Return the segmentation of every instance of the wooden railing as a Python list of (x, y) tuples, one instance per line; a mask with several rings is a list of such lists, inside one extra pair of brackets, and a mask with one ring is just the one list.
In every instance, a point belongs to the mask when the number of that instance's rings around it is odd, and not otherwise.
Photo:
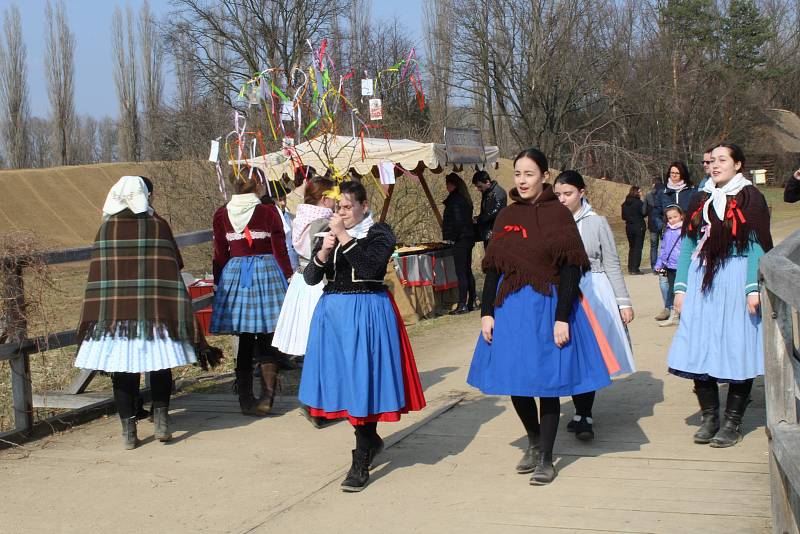
[(798, 418), (798, 400), (800, 396), (800, 354), (797, 349), (798, 343), (798, 312), (800, 308), (800, 230), (779, 244), (763, 258), (760, 265), (762, 281), (762, 306), (765, 353), (765, 383), (767, 414), (767, 432), (769, 444), (773, 528), (774, 533), (798, 533), (798, 521), (800, 517), (800, 426)]
[[(0, 345), (0, 361), (9, 361), (11, 370), (11, 382), (15, 427), (14, 431), (0, 434), (3, 439), (8, 440), (18, 436), (24, 436), (33, 430), (34, 396), (31, 383), (30, 356), (37, 353), (76, 345), (76, 330), (72, 330), (35, 338), (27, 338), (27, 324), (23, 316), (4, 317), (6, 342)], [(13, 271), (9, 271), (5, 261), (3, 270), (5, 298), (16, 299), (18, 303), (10, 309), (24, 310), (24, 287), (22, 283), (22, 269), (16, 261)], [(92, 246), (42, 253), (41, 258), (45, 264), (50, 265), (84, 261), (90, 259)], [(209, 242), (212, 238), (212, 230), (203, 230), (177, 236), (176, 240), (180, 248)], [(82, 370), (67, 388), (58, 394), (68, 396), (82, 394), (95, 372)], [(195, 311), (208, 307), (214, 296), (210, 294), (191, 301)]]

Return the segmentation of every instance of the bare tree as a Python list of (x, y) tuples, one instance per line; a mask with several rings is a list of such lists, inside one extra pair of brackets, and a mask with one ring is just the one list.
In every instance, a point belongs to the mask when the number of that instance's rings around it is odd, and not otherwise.
[(145, 0), (141, 8), (139, 19), (139, 38), (141, 62), (141, 79), (144, 120), (143, 149), (144, 159), (152, 160), (162, 158), (159, 149), (161, 144), (159, 138), (159, 126), (162, 108), (162, 96), (164, 87), (163, 68), (164, 49), (154, 16), (150, 9), (149, 3)]
[(434, 134), (442, 131), (447, 124), (451, 89), (453, 49), (450, 22), (453, 17), (454, 4), (453, 0), (433, 0), (425, 4), (423, 15), (426, 52), (426, 65), (429, 75), (429, 83), (430, 93), (428, 101), (430, 108), (432, 127), (437, 130)]
[(130, 6), (127, 6), (124, 21), (121, 9), (116, 6), (112, 21), (112, 47), (114, 63), (114, 79), (119, 103), (120, 115), (118, 129), (119, 137), (120, 157), (125, 161), (138, 161), (140, 156), (140, 142), (141, 138), (138, 111), (135, 38), (133, 16)]
[(23, 39), (19, 8), (15, 4), (5, 10), (3, 23), (4, 43), (0, 43), (0, 109), (2, 109), (2, 139), (6, 158), (11, 168), (26, 168), (29, 164), (29, 127), (30, 115), (28, 95), (26, 55), (26, 49)]
[[(174, 0), (175, 10), (170, 17), (174, 26), (182, 28), (189, 44), (188, 49), (193, 56), (198, 69), (196, 73), (207, 84), (225, 83), (225, 87), (219, 88), (230, 102), (230, 95), (237, 92), (241, 83), (249, 79), (254, 73), (269, 68), (280, 68), (283, 73), (281, 85), (291, 84), (289, 78), (293, 66), (305, 64), (303, 60), (310, 56), (309, 41), (318, 46), (330, 28), (333, 18), (345, 13), (350, 4), (349, 0), (221, 0), (212, 4), (201, 0)], [(214, 48), (221, 46), (224, 52), (221, 56)]]
[(117, 152), (118, 127), (116, 121), (109, 117), (105, 117), (98, 123), (98, 156), (97, 160), (100, 162), (112, 162), (117, 160), (116, 156)]
[(57, 165), (66, 165), (70, 163), (72, 138), (74, 134), (75, 120), (74, 91), (74, 62), (75, 38), (69, 27), (63, 0), (55, 0), (55, 10), (52, 3), (48, 0), (45, 9), (45, 16), (47, 23), (46, 45), (47, 53), (45, 61), (51, 109), (56, 161)]
[(90, 164), (99, 162), (98, 133), (98, 124), (97, 120), (90, 116), (78, 116), (76, 119), (76, 129), (77, 135), (74, 145), (74, 157), (73, 162), (76, 164)]
[(52, 127), (49, 121), (36, 117), (32, 117), (30, 123), (30, 150), (29, 155), (31, 168), (42, 168), (49, 167), (55, 164), (52, 146)]

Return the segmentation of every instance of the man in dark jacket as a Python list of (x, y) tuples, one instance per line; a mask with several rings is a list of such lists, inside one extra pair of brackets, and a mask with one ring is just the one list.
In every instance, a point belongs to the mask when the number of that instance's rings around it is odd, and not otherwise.
[(492, 179), (486, 171), (480, 170), (473, 175), (472, 182), (475, 187), (480, 191), (482, 196), (479, 215), (474, 219), (477, 227), (478, 237), (484, 242), (484, 249), (486, 248), (491, 237), (493, 225), (498, 214), (502, 208), (506, 207), (507, 203), (507, 193), (496, 181)]
[(788, 203), (792, 203), (797, 202), (800, 198), (800, 168), (794, 172), (793, 176), (789, 178), (788, 182), (786, 184), (784, 192), (784, 201)]

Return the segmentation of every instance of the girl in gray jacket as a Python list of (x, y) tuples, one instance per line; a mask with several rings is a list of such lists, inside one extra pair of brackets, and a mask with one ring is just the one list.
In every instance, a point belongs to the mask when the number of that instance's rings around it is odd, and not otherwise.
[[(586, 187), (582, 176), (577, 171), (569, 170), (558, 175), (555, 184), (555, 192), (561, 203), (571, 211), (576, 222), (591, 265), (591, 270), (581, 280), (580, 289), (593, 313), (600, 330), (599, 336), (604, 337), (611, 354), (606, 360), (611, 376), (635, 372), (631, 346), (625, 325), (632, 321), (634, 316), (630, 298), (625, 284), (613, 234), (606, 218), (595, 213), (585, 197)], [(586, 441), (594, 438), (591, 412), (595, 395), (593, 391), (573, 396), (576, 414), (566, 428), (575, 433), (577, 438)]]

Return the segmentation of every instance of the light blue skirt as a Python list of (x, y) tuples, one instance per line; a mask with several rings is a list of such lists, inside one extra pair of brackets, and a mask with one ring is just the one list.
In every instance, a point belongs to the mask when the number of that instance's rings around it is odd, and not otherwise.
[(704, 270), (698, 259), (693, 260), (689, 270), (686, 295), (682, 306), (680, 322), (669, 352), (668, 363), (671, 373), (688, 379), (719, 379), (723, 381), (739, 381), (753, 378), (764, 374), (764, 362), (762, 321), (760, 315), (753, 316), (748, 312), (745, 290), (749, 258), (742, 256), (730, 257), (715, 275), (712, 286), (706, 294), (702, 293), (701, 288)]
[(507, 296), (501, 306), (496, 308), (493, 341), (490, 345), (479, 335), (467, 381), (485, 394), (542, 397), (563, 397), (597, 390), (609, 385), (611, 381), (597, 341), (588, 319), (579, 301), (576, 301), (569, 319), (570, 341), (561, 349), (555, 344), (553, 336), (557, 299), (555, 287), (550, 296), (542, 294), (527, 286)]
[(622, 321), (614, 292), (607, 274), (603, 272), (588, 272), (582, 277), (580, 285), (581, 291), (587, 300), (608, 343), (621, 369), (612, 375), (612, 377), (635, 372), (635, 367), (630, 340), (627, 329)]

